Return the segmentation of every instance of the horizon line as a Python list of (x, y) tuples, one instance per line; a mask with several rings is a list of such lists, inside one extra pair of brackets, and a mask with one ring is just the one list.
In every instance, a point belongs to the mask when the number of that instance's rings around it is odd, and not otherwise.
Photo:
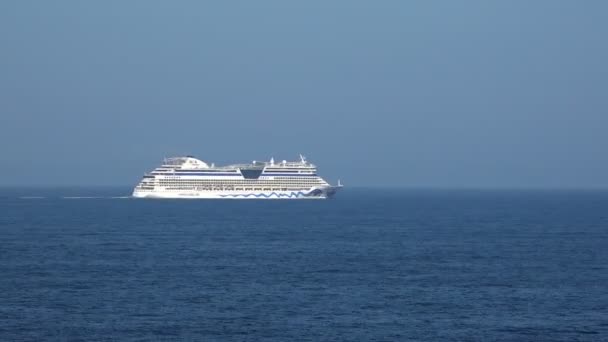
[[(382, 185), (357, 185), (351, 186), (345, 185), (343, 190), (352, 189), (368, 189), (391, 190), (449, 190), (486, 191), (499, 190), (510, 191), (543, 190), (548, 191), (553, 190), (568, 191), (566, 190), (593, 191), (608, 191), (608, 186), (536, 186), (532, 185), (524, 186), (476, 186), (472, 185), (458, 186), (450, 186), (420, 185), (416, 186), (412, 185), (398, 185), (394, 186)], [(68, 185), (64, 184), (24, 185), (4, 185), (0, 184), (0, 189), (44, 189), (77, 188), (133, 188), (133, 185), (88, 185), (76, 184)]]

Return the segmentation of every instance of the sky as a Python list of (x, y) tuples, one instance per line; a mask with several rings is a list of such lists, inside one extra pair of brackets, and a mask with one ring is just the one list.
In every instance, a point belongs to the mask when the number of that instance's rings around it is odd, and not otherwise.
[(369, 1), (347, 0), (325, 1), (56, 1), (1, 1), (0, 8), (0, 186), (45, 185), (134, 185), (143, 173), (157, 166), (164, 157), (190, 154), (217, 165), (255, 160), (295, 160), (301, 152), (319, 167), (319, 174), (334, 184), (338, 178), (347, 186), (485, 188), (608, 188), (608, 42), (608, 1), (529, 1)]

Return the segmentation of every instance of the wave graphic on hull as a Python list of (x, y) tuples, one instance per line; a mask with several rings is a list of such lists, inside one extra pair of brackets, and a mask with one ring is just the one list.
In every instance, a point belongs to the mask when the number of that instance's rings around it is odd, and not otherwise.
[(317, 196), (322, 192), (319, 190), (315, 190), (311, 192), (292, 192), (288, 194), (284, 194), (280, 193), (272, 192), (268, 194), (264, 193), (254, 194), (256, 193), (246, 194), (234, 194), (220, 195), (221, 197), (240, 198), (248, 198), (252, 197), (259, 198), (291, 198), (306, 197)]

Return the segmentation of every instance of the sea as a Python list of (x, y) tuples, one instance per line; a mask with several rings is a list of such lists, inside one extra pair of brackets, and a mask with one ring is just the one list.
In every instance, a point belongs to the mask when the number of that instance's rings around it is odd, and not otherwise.
[(130, 188), (0, 188), (0, 341), (608, 341), (608, 190), (466, 190), (346, 188), (329, 200), (150, 200), (129, 198)]

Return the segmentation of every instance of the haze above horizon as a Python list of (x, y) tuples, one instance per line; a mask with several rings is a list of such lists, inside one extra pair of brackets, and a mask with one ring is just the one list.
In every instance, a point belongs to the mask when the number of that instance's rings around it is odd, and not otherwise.
[(579, 2), (542, 0), (503, 2), (471, 1), (454, 2), (402, 1), (213, 2), (107, 1), (1, 2), (0, 12), (0, 186), (45, 185), (135, 185), (143, 173), (157, 166), (164, 157), (190, 154), (216, 165), (257, 160), (296, 160), (300, 152), (319, 167), (319, 174), (334, 184), (338, 177), (348, 186), (483, 188), (608, 188), (608, 133), (608, 44), (604, 43), (608, 32), (608, 2), (594, 1)]

